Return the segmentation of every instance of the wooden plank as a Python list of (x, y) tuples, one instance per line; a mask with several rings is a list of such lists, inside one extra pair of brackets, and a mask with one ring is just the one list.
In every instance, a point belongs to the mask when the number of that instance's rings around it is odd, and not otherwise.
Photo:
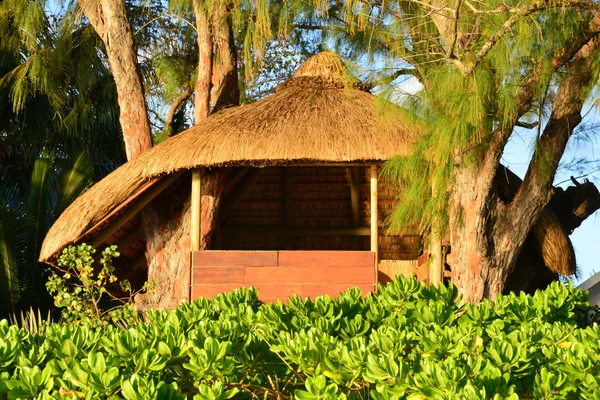
[(284, 301), (291, 296), (295, 294), (302, 297), (303, 295), (303, 284), (258, 284), (256, 285), (247, 285), (249, 286), (253, 286), (257, 288), (259, 292), (259, 299), (264, 302), (273, 302), (277, 300), (281, 300)]
[(371, 251), (375, 253), (375, 265), (377, 264), (378, 258), (378, 239), (379, 235), (378, 222), (378, 178), (377, 165), (372, 165), (370, 169), (370, 195), (371, 205), (370, 209), (371, 219), (370, 217), (371, 225)]
[[(261, 226), (235, 225), (225, 225), (220, 227), (220, 229), (223, 235), (245, 235), (249, 236), (272, 235), (293, 235), (316, 236), (370, 236), (371, 232), (370, 227), (348, 228), (309, 227), (295, 226), (297, 227), (288, 227), (275, 225)], [(385, 228), (379, 228), (379, 235), (383, 236), (388, 234)], [(404, 236), (418, 236), (409, 231)], [(390, 236), (403, 236), (403, 235), (400, 234)]]
[[(157, 196), (178, 178), (182, 174), (179, 172), (159, 178), (158, 182), (154, 181), (151, 186), (145, 185), (143, 187), (144, 192), (138, 191), (135, 196), (135, 200), (131, 203), (127, 202), (128, 207), (124, 210), (120, 206), (84, 234), (85, 237), (91, 232), (95, 232), (96, 227), (102, 226), (107, 222), (106, 226), (102, 227), (99, 233), (96, 233), (90, 243), (93, 247), (97, 247), (107, 239), (122, 226), (132, 218)], [(115, 216), (117, 209), (124, 212)], [(110, 222), (107, 221), (114, 217)]]
[(342, 293), (346, 291), (350, 288), (355, 286), (359, 288), (364, 296), (374, 291), (374, 284), (303, 284), (303, 296), (306, 297), (315, 298), (315, 297), (327, 294), (331, 297), (335, 297)]
[(366, 251), (280, 251), (278, 265), (282, 267), (344, 267), (348, 268), (353, 267), (359, 267), (372, 268), (371, 272), (373, 272), (375, 265), (374, 253)]
[(233, 267), (260, 266), (273, 267), (277, 266), (277, 261), (278, 255), (276, 251), (200, 251), (192, 253), (192, 266), (204, 266), (219, 267), (217, 266)]
[(299, 284), (308, 283), (319, 283), (323, 284), (330, 283), (342, 284), (363, 283), (373, 283), (373, 266), (349, 267), (342, 266), (326, 267), (297, 267), (281, 267), (277, 268), (267, 267), (246, 267), (246, 283), (250, 285), (254, 285), (266, 283), (274, 284), (281, 283), (279, 284), (295, 283)]
[(245, 284), (245, 276), (246, 272), (245, 267), (235, 267), (193, 266), (193, 284), (223, 284), (227, 283), (234, 284)]
[(234, 290), (245, 286), (241, 284), (201, 284), (197, 285), (193, 285), (192, 298), (194, 300), (203, 297), (212, 298), (214, 295), (222, 293), (230, 292)]

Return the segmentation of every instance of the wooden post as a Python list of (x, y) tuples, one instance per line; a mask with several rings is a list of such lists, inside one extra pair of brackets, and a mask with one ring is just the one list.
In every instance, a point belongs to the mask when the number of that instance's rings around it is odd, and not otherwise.
[(193, 169), (192, 174), (191, 201), (191, 217), (190, 240), (190, 262), (189, 275), (190, 273), (189, 282), (190, 285), (189, 290), (189, 301), (192, 302), (193, 288), (193, 261), (192, 263), (193, 252), (201, 250), (201, 185), (202, 173), (201, 169)]
[(378, 237), (379, 233), (378, 226), (378, 193), (377, 189), (378, 177), (378, 170), (377, 165), (371, 165), (370, 184), (370, 198), (371, 204), (370, 208), (371, 218), (371, 251), (375, 253), (375, 289), (376, 291), (378, 280)]
[[(443, 259), (441, 238), (441, 234), (439, 226), (439, 222), (434, 219), (432, 226), (431, 236), (430, 243), (430, 251), (432, 258), (432, 262), (430, 268), (430, 284), (431, 284), (437, 287), (439, 284), (443, 282)], [(436, 192), (434, 187), (432, 190), (432, 195), (435, 197)]]
[(433, 228), (431, 235), (431, 241), (430, 245), (432, 258), (432, 262), (430, 272), (430, 283), (437, 287), (443, 280), (443, 259), (441, 239), (438, 228)]
[(191, 208), (191, 238), (190, 245), (191, 251), (196, 251), (200, 250), (201, 246), (201, 184), (202, 174), (200, 169), (194, 169), (192, 173)]

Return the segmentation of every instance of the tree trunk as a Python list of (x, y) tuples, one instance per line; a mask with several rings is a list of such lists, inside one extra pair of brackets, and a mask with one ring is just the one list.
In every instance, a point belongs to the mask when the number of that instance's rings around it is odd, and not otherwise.
[[(172, 308), (181, 302), (190, 299), (190, 244), (191, 206), (189, 176), (184, 174), (185, 178), (180, 183), (179, 194), (174, 198), (185, 199), (181, 208), (170, 206), (173, 201), (166, 192), (145, 210), (144, 228), (147, 240), (148, 279), (157, 283), (155, 290), (136, 297), (136, 304), (139, 310), (146, 310), (150, 308), (165, 309)], [(203, 0), (193, 0), (198, 36), (199, 56), (197, 78), (195, 86), (195, 106), (194, 115), (196, 124), (206, 118), (216, 105), (234, 105), (239, 104), (235, 47), (228, 8), (223, 3), (213, 4), (211, 11)], [(213, 248), (219, 219), (218, 214), (226, 184), (228, 174), (226, 170), (214, 170), (203, 175), (201, 186), (201, 249)], [(227, 35), (215, 38), (214, 32)], [(215, 58), (214, 51), (218, 53)]]
[[(171, 309), (189, 298), (190, 268), (190, 222), (191, 210), (190, 187), (186, 188), (190, 176), (185, 174), (179, 183), (180, 187), (176, 196), (172, 196), (168, 190), (162, 193), (144, 209), (143, 229), (146, 239), (146, 259), (148, 263), (148, 280), (157, 284), (155, 288), (136, 296), (135, 300), (137, 311), (145, 311), (149, 309)], [(180, 198), (182, 203), (177, 202)]]
[(120, 110), (120, 123), (122, 128), (127, 158), (131, 160), (152, 147), (152, 139), (141, 75), (138, 68), (137, 55), (132, 31), (127, 15), (127, 10), (124, 0), (82, 0), (78, 4), (104, 43), (107, 53), (110, 70), (115, 80)]
[(210, 111), (210, 96), (212, 84), (211, 80), (213, 65), (213, 40), (211, 35), (211, 31), (208, 6), (204, 0), (193, 0), (193, 5), (195, 16), (197, 35), (197, 41), (199, 53), (197, 75), (195, 90), (195, 104), (194, 113), (195, 125), (207, 117)]
[[(180, 303), (189, 299), (190, 291), (190, 267), (191, 193), (189, 174), (184, 176), (167, 191), (158, 196), (144, 211), (143, 231), (146, 237), (146, 258), (148, 262), (148, 281), (157, 283), (155, 289), (136, 296), (136, 306), (139, 311), (145, 311), (149, 309), (167, 309), (174, 308)], [(226, 182), (227, 172), (218, 170), (203, 176), (202, 181), (202, 195), (201, 199), (202, 209), (201, 219), (202, 223), (202, 249), (210, 249), (213, 243), (218, 222), (218, 212)]]
[(212, 84), (211, 94), (212, 112), (216, 111), (227, 106), (238, 105), (240, 100), (240, 95), (238, 83), (237, 58), (231, 13), (232, 2), (228, 0), (216, 0), (213, 6), (213, 10), (211, 18), (212, 34), (214, 47), (213, 51)]
[[(449, 259), (453, 267), (453, 280), (462, 292), (465, 300), (477, 302), (484, 298), (494, 299), (504, 290), (505, 282), (513, 269), (526, 238), (553, 196), (554, 190), (552, 184), (556, 170), (572, 132), (582, 119), (583, 93), (588, 89), (594, 76), (593, 63), (600, 44), (599, 39), (593, 38), (586, 44), (566, 64), (566, 70), (555, 96), (551, 114), (538, 141), (526, 175), (514, 198), (507, 204), (501, 201), (494, 185), (489, 185), (496, 173), (497, 162), (508, 137), (496, 135), (501, 141), (490, 146), (482, 167), (476, 164), (456, 169), (451, 197), (453, 206), (450, 221), (452, 253)], [(526, 80), (517, 98), (517, 109), (526, 111), (532, 99), (528, 85), (531, 80)], [(512, 126), (516, 124), (520, 115), (518, 112)]]
[(218, 170), (212, 173), (207, 174), (202, 177), (201, 218), (201, 249), (204, 250), (212, 248), (215, 241), (216, 232), (218, 227), (219, 217), (218, 215), (223, 198), (223, 194), (227, 182), (228, 172), (225, 168), (224, 170)]
[(503, 253), (510, 254), (516, 252), (521, 244), (517, 240), (503, 244), (493, 243), (496, 237), (499, 208), (502, 207), (497, 196), (491, 195), (480, 187), (482, 180), (477, 176), (480, 171), (476, 171), (472, 168), (465, 168), (456, 174), (452, 197), (453, 208), (450, 213), (450, 221), (451, 252), (448, 256), (448, 262), (452, 268), (452, 281), (461, 290), (465, 301), (477, 302), (485, 298), (494, 298), (502, 292), (504, 282), (512, 266), (510, 260), (502, 260), (502, 253), (495, 251), (500, 246), (504, 246)]

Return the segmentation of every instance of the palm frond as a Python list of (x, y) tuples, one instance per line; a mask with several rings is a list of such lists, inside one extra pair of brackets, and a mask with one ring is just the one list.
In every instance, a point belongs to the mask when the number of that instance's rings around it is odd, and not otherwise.
[(4, 204), (4, 202), (0, 202), (0, 318), (5, 317), (9, 314), (17, 310), (24, 289), (20, 277), (24, 262), (23, 257), (23, 251), (26, 250), (27, 242), (27, 237), (26, 232), (22, 229), (23, 217), (19, 212), (11, 209)]

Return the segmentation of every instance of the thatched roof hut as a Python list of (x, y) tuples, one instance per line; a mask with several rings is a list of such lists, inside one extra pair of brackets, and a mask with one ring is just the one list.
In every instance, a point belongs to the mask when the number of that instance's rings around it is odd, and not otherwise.
[(287, 81), (278, 87), (275, 94), (254, 103), (225, 109), (214, 114), (201, 123), (167, 140), (117, 169), (82, 195), (63, 213), (50, 230), (42, 246), (40, 261), (49, 262), (66, 246), (79, 242), (95, 225), (109, 217), (122, 211), (140, 194), (158, 185), (160, 181), (180, 171), (201, 167), (243, 166), (261, 167), (306, 162), (332, 163), (366, 161), (384, 161), (398, 154), (406, 154), (417, 135), (417, 131), (408, 127), (400, 109), (360, 89), (357, 81), (350, 78), (340, 58), (333, 53), (325, 52), (312, 57)]
[[(119, 168), (85, 192), (63, 213), (50, 230), (42, 246), (40, 261), (54, 264), (59, 253), (69, 245), (84, 242), (99, 246), (117, 243), (126, 247), (121, 250), (133, 270), (145, 271), (146, 258), (153, 257), (146, 252), (142, 234), (134, 235), (140, 228), (140, 211), (166, 191), (182, 198), (189, 197), (189, 192), (190, 170), (201, 168), (209, 170), (236, 170), (228, 179), (236, 181), (244, 179), (245, 167), (267, 169), (278, 166), (342, 166), (353, 168), (381, 163), (396, 155), (409, 153), (413, 142), (420, 135), (419, 126), (414, 126), (403, 110), (363, 90), (359, 81), (349, 75), (340, 58), (332, 53), (321, 53), (312, 57), (288, 80), (279, 86), (274, 94), (257, 102), (221, 110), (195, 126), (167, 140)], [(363, 170), (352, 182), (352, 216), (335, 216), (341, 221), (339, 226), (345, 227), (353, 223), (358, 229), (361, 218), (371, 218), (368, 201), (368, 170)], [(396, 258), (407, 252), (399, 247), (399, 240), (378, 246)], [(312, 216), (313, 227), (316, 220), (332, 217), (333, 211), (321, 210), (322, 216)], [(384, 190), (385, 202), (392, 204), (393, 193)], [(357, 188), (366, 181), (365, 193)], [(360, 247), (360, 240), (347, 242)], [(145, 279), (144, 273), (138, 272), (138, 280)], [(181, 209), (184, 214), (189, 211), (189, 204)], [(266, 180), (279, 179), (272, 173)], [(344, 179), (345, 168), (341, 170), (339, 178)]]

